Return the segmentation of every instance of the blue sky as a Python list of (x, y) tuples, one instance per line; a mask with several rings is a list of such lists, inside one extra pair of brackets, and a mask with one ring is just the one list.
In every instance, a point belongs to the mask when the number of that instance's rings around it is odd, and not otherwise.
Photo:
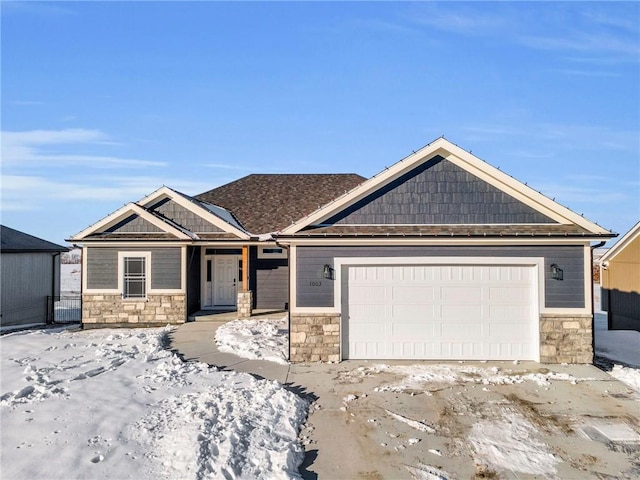
[(2, 224), (60, 243), (130, 201), (136, 201), (164, 184), (189, 194), (197, 194), (251, 173), (308, 173), (353, 172), (369, 177), (441, 135), (568, 207), (607, 228), (623, 234), (640, 219), (640, 4), (636, 2), (443, 3), (409, 2), (247, 3), (197, 2), (1, 2), (2, 52)]

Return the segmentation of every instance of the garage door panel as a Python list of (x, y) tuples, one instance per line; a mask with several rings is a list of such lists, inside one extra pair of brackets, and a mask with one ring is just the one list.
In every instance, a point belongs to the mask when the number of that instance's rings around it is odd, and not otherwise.
[(410, 305), (392, 305), (391, 308), (393, 321), (410, 322), (418, 323), (427, 321), (431, 321), (436, 318), (435, 306), (431, 305), (408, 304)]
[(471, 323), (467, 322), (461, 322), (456, 324), (452, 323), (441, 324), (441, 337), (442, 341), (453, 342), (462, 342), (467, 341), (472, 342), (477, 340), (483, 335), (483, 326), (476, 323)]
[(531, 299), (531, 291), (530, 286), (515, 287), (509, 286), (497, 286), (488, 288), (489, 300), (493, 303), (506, 303), (519, 304), (528, 303)]
[(345, 358), (380, 359), (504, 359), (537, 359), (538, 325), (535, 297), (536, 271), (532, 266), (515, 265), (364, 265), (346, 267), (347, 273), (343, 279), (343, 353)]
[(417, 337), (420, 338), (433, 338), (435, 329), (435, 323), (413, 322), (393, 322), (390, 333), (393, 338), (402, 338), (413, 339)]
[(482, 288), (478, 286), (444, 286), (440, 288), (441, 296), (441, 301), (444, 303), (450, 303), (457, 304), (461, 302), (468, 303), (480, 303), (482, 300)]
[(510, 322), (514, 318), (522, 318), (530, 315), (531, 310), (529, 306), (509, 305), (502, 305), (500, 306), (490, 306), (488, 315), (491, 323)]
[(393, 302), (408, 303), (423, 303), (426, 301), (433, 301), (435, 297), (435, 287), (418, 284), (419, 285), (413, 284), (412, 285), (402, 286), (391, 286), (390, 288), (391, 298)]

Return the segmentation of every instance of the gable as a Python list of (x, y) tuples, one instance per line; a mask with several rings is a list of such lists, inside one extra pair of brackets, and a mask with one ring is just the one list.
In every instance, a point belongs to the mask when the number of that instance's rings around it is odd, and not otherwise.
[(161, 200), (148, 208), (150, 211), (155, 212), (171, 220), (177, 224), (190, 231), (196, 233), (214, 233), (225, 232), (223, 230), (195, 213), (167, 197)]
[(442, 157), (436, 156), (363, 198), (335, 216), (323, 221), (323, 225), (422, 225), (433, 224), (437, 225), (454, 224), (520, 224), (557, 223), (550, 218)]
[(613, 233), (554, 201), (443, 138), (439, 138), (356, 187), (278, 232), (278, 237), (299, 236), (391, 236), (435, 236), (494, 237), (526, 235), (531, 236), (578, 236), (583, 240), (614, 237)]

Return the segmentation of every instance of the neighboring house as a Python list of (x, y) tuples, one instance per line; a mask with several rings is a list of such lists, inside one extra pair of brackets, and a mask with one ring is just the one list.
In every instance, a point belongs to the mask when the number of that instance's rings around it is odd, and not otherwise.
[(600, 258), (600, 273), (602, 310), (607, 311), (608, 315), (608, 329), (613, 330), (635, 330), (640, 331), (640, 221), (628, 232), (611, 248)]
[(590, 363), (593, 356), (591, 242), (606, 240), (616, 235), (535, 191), (446, 140), (441, 138), (366, 181), (357, 175), (252, 175), (192, 198), (164, 186), (139, 202), (129, 204), (70, 239), (84, 246), (83, 322), (86, 327), (102, 323), (151, 325), (184, 322), (190, 312), (211, 308), (237, 308), (240, 317), (249, 314), (251, 308), (288, 308), (290, 315), (290, 357), (293, 362), (351, 359), (382, 359), (533, 360), (545, 362)]
[(0, 314), (0, 326), (3, 330), (15, 327), (45, 324), (47, 320), (48, 306), (47, 296), (60, 296), (60, 253), (68, 251), (68, 248), (52, 243), (5, 226), (0, 226), (1, 259), (0, 263), (1, 277)]

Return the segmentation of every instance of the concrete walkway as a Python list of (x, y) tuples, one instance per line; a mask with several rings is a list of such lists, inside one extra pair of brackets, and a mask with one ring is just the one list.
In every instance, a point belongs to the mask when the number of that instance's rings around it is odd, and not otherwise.
[(224, 370), (248, 373), (260, 378), (271, 380), (276, 380), (283, 384), (287, 383), (290, 369), (290, 365), (282, 365), (272, 362), (260, 360), (251, 360), (227, 353), (220, 352), (215, 341), (215, 333), (218, 327), (231, 319), (222, 320), (196, 321), (183, 324), (169, 335), (171, 342), (171, 349), (177, 353), (183, 360), (188, 361), (197, 360)]

